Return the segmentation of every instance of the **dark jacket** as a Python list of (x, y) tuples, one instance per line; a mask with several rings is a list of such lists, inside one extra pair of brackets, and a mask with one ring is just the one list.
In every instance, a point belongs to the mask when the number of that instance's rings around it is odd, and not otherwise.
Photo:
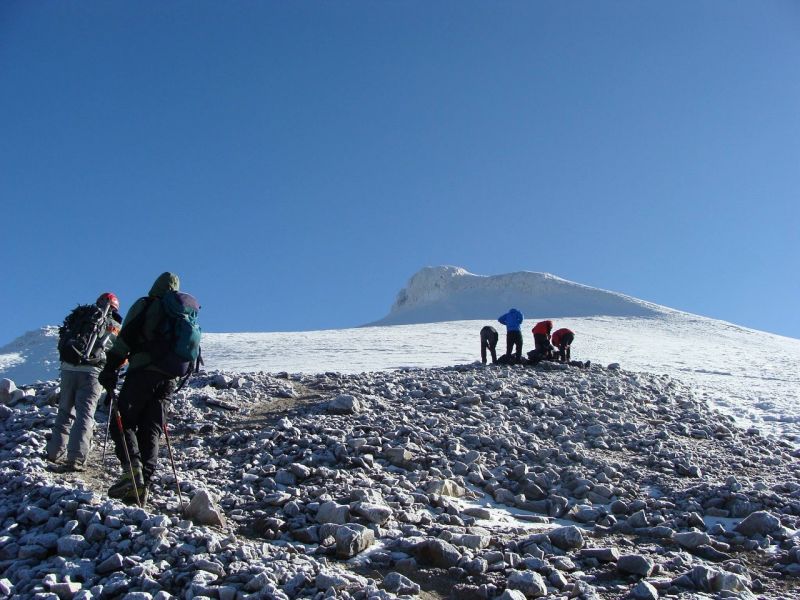
[(156, 279), (147, 297), (139, 298), (132, 306), (125, 318), (118, 336), (109, 353), (109, 364), (113, 360), (121, 365), (127, 357), (129, 361), (129, 370), (148, 368), (159, 371), (152, 363), (154, 359), (148, 348), (154, 342), (158, 342), (159, 333), (156, 329), (165, 317), (161, 304), (157, 299), (161, 298), (167, 291), (179, 291), (179, 277), (173, 273), (165, 272)]

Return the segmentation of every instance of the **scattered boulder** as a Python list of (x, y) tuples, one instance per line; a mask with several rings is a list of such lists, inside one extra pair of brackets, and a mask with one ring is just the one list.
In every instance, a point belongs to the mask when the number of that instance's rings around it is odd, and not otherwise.
[(420, 563), (446, 569), (452, 567), (456, 566), (461, 558), (460, 552), (452, 545), (442, 540), (436, 539), (427, 539), (417, 544), (414, 548), (414, 552), (417, 559)]
[(563, 550), (568, 550), (579, 549), (583, 547), (584, 543), (583, 535), (580, 529), (574, 526), (567, 526), (554, 529), (548, 532), (547, 536), (553, 545)]
[(329, 401), (327, 408), (328, 412), (334, 414), (354, 414), (362, 412), (364, 409), (362, 402), (353, 396), (348, 394), (341, 394)]
[(400, 595), (417, 595), (420, 591), (420, 586), (405, 576), (397, 572), (390, 572), (384, 577), (382, 587), (388, 591)]
[(631, 589), (631, 597), (635, 600), (658, 600), (659, 596), (658, 590), (651, 584), (645, 581), (640, 581)]
[(693, 550), (703, 545), (708, 545), (711, 543), (711, 539), (709, 535), (703, 532), (693, 531), (683, 532), (676, 533), (672, 536), (672, 540), (681, 546), (690, 550)]
[(15, 384), (11, 379), (4, 378), (0, 380), (0, 404), (8, 404), (11, 400), (11, 394), (17, 390), (17, 386)]
[(333, 501), (329, 501), (320, 506), (316, 516), (317, 522), (322, 524), (326, 523), (343, 524), (348, 523), (350, 516), (350, 510), (348, 506), (344, 505), (340, 505)]
[(186, 509), (186, 516), (199, 524), (222, 527), (226, 527), (227, 523), (226, 519), (222, 511), (220, 510), (211, 494), (206, 489), (200, 489), (195, 493)]
[(354, 523), (340, 526), (336, 529), (335, 536), (337, 556), (344, 558), (350, 558), (358, 554), (373, 544), (375, 540), (373, 531), (362, 525)]
[(430, 481), (426, 487), (426, 491), (431, 494), (435, 494), (454, 497), (462, 497), (466, 494), (466, 490), (453, 481), (448, 479), (435, 479)]
[(523, 593), (526, 598), (538, 598), (547, 595), (547, 587), (541, 575), (532, 571), (512, 571), (507, 581), (508, 590), (517, 590)]
[(629, 554), (620, 556), (617, 562), (617, 568), (620, 572), (647, 577), (651, 575), (654, 569), (655, 564), (653, 560), (641, 554)]
[(773, 532), (781, 527), (781, 523), (779, 518), (767, 511), (758, 511), (751, 514), (734, 527), (734, 531), (748, 537), (759, 535), (764, 536)]

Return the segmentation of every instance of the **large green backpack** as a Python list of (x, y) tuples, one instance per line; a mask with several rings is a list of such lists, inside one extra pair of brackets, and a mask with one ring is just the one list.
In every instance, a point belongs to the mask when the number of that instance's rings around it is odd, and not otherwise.
[[(144, 299), (145, 305), (131, 323), (123, 328), (121, 334), (134, 352), (148, 352), (151, 356), (152, 364), (167, 373), (175, 377), (187, 376), (198, 369), (202, 361), (200, 348), (201, 330), (197, 319), (200, 305), (192, 295), (176, 291), (168, 291), (159, 298), (149, 297)], [(159, 321), (154, 331), (146, 334), (143, 329), (147, 316), (152, 310), (154, 303), (158, 303)]]
[(200, 353), (201, 329), (198, 322), (199, 302), (191, 295), (183, 292), (169, 291), (160, 298), (161, 306), (164, 317), (158, 330), (167, 342), (164, 352), (159, 356), (155, 356), (155, 365), (167, 372), (176, 376), (184, 376), (196, 370)]

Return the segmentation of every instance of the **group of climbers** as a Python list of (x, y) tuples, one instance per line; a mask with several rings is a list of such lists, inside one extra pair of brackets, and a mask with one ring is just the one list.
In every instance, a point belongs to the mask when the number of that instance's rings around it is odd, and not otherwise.
[[(575, 338), (574, 332), (567, 328), (561, 328), (553, 332), (553, 322), (549, 320), (539, 321), (532, 329), (535, 349), (527, 353), (527, 359), (522, 357), (523, 340), (521, 331), (524, 318), (522, 312), (515, 308), (511, 308), (508, 312), (499, 317), (497, 321), (506, 326), (507, 331), (506, 342), (506, 353), (498, 358), (496, 354), (496, 346), (500, 337), (494, 327), (487, 325), (480, 330), (481, 358), (483, 364), (487, 364), (487, 350), (491, 355), (492, 363), (513, 364), (528, 364), (535, 365), (544, 360), (556, 360), (562, 363), (571, 363), (571, 346)], [(589, 362), (580, 364), (580, 366), (588, 366)]]
[[(166, 423), (167, 404), (181, 377), (190, 373), (197, 366), (200, 330), (196, 323), (197, 303), (190, 295), (179, 292), (179, 277), (167, 271), (158, 277), (147, 296), (140, 298), (133, 304), (124, 320), (119, 316), (119, 299), (113, 293), (103, 293), (94, 305), (79, 306), (69, 314), (59, 332), (59, 348), (61, 363), (61, 387), (58, 411), (46, 454), (56, 472), (84, 471), (94, 428), (94, 413), (103, 388), (106, 392), (106, 404), (109, 408), (109, 431), (122, 472), (120, 478), (108, 489), (108, 496), (144, 506), (147, 499), (151, 478), (156, 470), (161, 432), (167, 434)], [(128, 364), (119, 396), (116, 391), (121, 369)]]
[[(61, 362), (61, 391), (55, 424), (45, 454), (59, 472), (83, 471), (93, 435), (95, 409), (104, 389), (109, 410), (109, 431), (122, 472), (120, 478), (108, 489), (108, 495), (131, 504), (145, 504), (156, 468), (161, 434), (169, 441), (166, 425), (167, 404), (181, 377), (190, 375), (199, 365), (200, 327), (196, 324), (199, 306), (193, 297), (179, 291), (179, 277), (167, 271), (157, 278), (148, 295), (137, 300), (123, 320), (119, 312), (119, 299), (112, 293), (103, 293), (93, 305), (79, 306), (68, 315), (59, 331), (59, 351)], [(537, 365), (542, 359), (570, 363), (570, 350), (576, 334), (564, 327), (554, 332), (551, 320), (539, 321), (532, 329), (535, 347), (523, 359), (522, 312), (513, 308), (497, 319), (506, 327), (506, 353), (498, 358), (496, 351), (499, 336), (494, 327), (487, 325), (480, 330), (482, 363), (487, 364), (487, 350), (493, 363)], [(121, 369), (128, 364), (119, 397), (116, 392)]]

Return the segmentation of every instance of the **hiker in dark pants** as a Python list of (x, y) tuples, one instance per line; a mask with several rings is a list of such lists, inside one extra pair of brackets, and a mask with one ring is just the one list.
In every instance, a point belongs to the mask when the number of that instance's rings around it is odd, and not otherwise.
[[(118, 370), (127, 358), (129, 366), (119, 398), (117, 407), (124, 431), (124, 440), (116, 422), (110, 429), (115, 446), (115, 453), (122, 466), (121, 478), (108, 489), (109, 497), (121, 499), (128, 503), (135, 503), (138, 497), (143, 506), (148, 495), (150, 481), (157, 467), (159, 443), (165, 416), (166, 404), (177, 385), (177, 378), (156, 365), (162, 348), (169, 343), (169, 332), (160, 330), (160, 326), (166, 317), (160, 298), (169, 291), (179, 290), (179, 277), (171, 273), (163, 273), (155, 282), (147, 297), (140, 298), (133, 304), (124, 321), (120, 333), (108, 354), (106, 366), (100, 374), (99, 381), (112, 395), (119, 377)], [(130, 458), (130, 464), (126, 459), (125, 444)]]
[(574, 332), (566, 328), (561, 328), (552, 334), (551, 342), (558, 350), (558, 354), (560, 362), (570, 362), (570, 351), (571, 345), (574, 340)]
[(524, 318), (522, 312), (512, 307), (508, 312), (498, 318), (499, 322), (507, 327), (507, 348), (506, 353), (510, 358), (515, 347), (516, 351), (513, 356), (517, 363), (521, 362), (521, 358), (523, 342), (521, 331), (521, 325)]
[(551, 320), (546, 320), (537, 323), (532, 329), (536, 349), (529, 354), (530, 361), (535, 365), (543, 359), (551, 357), (552, 347), (550, 341), (550, 334), (554, 325)]
[(488, 348), (491, 354), (493, 364), (497, 362), (496, 350), (496, 346), (498, 342), (499, 336), (498, 332), (492, 327), (487, 325), (482, 328), (480, 332), (481, 346), (481, 359), (483, 364), (487, 364), (487, 357), (486, 353)]

